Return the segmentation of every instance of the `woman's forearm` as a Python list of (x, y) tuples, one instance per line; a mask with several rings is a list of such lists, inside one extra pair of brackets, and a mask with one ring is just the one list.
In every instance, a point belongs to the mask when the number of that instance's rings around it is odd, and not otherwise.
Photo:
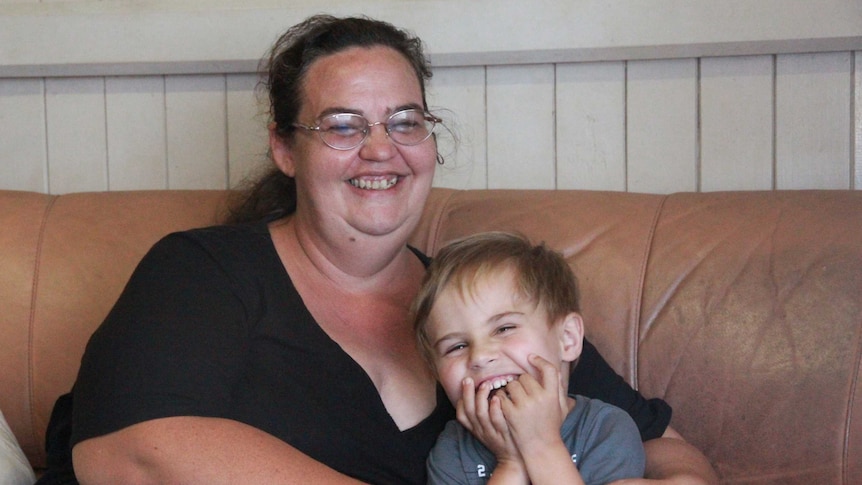
[(706, 457), (696, 448), (684, 440), (682, 436), (671, 428), (668, 428), (663, 437), (651, 440), (644, 443), (646, 455), (646, 478), (664, 480), (668, 483), (692, 485), (699, 484), (715, 485), (719, 483), (718, 477)]
[(104, 436), (83, 441), (73, 448), (73, 462), (77, 477), (82, 485), (96, 485), (111, 483), (145, 484), (150, 483), (228, 484), (241, 483), (297, 483), (354, 484), (358, 482), (335, 471), (316, 461), (275, 437), (242, 423), (223, 419), (192, 417), (172, 417), (143, 422)]

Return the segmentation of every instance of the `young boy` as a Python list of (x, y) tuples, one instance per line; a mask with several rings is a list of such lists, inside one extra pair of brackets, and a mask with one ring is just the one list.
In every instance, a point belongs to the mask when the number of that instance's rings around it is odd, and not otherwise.
[(448, 244), (435, 256), (412, 308), (418, 345), (457, 411), (457, 421), (449, 422), (428, 459), (429, 483), (508, 483), (557, 484), (600, 483), (643, 476), (645, 457), (639, 432), (630, 417), (620, 409), (597, 400), (566, 394), (570, 366), (581, 354), (583, 339), (583, 323), (579, 311), (577, 280), (561, 255), (542, 245), (533, 246), (525, 237), (497, 232), (476, 235)]

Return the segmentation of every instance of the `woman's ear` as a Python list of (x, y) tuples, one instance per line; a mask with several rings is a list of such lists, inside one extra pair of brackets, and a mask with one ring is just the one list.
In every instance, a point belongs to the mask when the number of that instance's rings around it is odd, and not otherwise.
[(285, 138), (278, 134), (275, 122), (273, 122), (268, 125), (270, 151), (272, 159), (276, 166), (284, 173), (290, 177), (295, 177), (295, 164), (293, 156), (293, 151), (288, 142)]
[(583, 320), (580, 314), (576, 312), (572, 312), (565, 316), (562, 323), (561, 334), (561, 345), (563, 361), (572, 362), (578, 359), (581, 354), (583, 346), (584, 331)]

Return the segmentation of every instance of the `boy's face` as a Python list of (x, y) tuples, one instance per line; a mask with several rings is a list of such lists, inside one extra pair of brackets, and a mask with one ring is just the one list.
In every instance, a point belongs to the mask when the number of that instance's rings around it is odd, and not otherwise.
[(451, 402), (456, 403), (461, 397), (462, 390), (461, 383), (467, 377), (471, 377), (477, 387), (486, 380), (495, 388), (517, 378), (524, 373), (536, 374), (536, 370), (528, 361), (528, 356), (534, 354), (559, 365), (562, 379), (568, 379), (568, 364), (580, 355), (584, 327), (578, 313), (571, 314), (561, 321), (550, 324), (544, 306), (538, 305), (524, 297), (516, 288), (512, 270), (505, 270), (478, 280), (471, 292), (450, 285), (441, 292), (430, 313), (427, 328), (433, 358), (440, 382)]

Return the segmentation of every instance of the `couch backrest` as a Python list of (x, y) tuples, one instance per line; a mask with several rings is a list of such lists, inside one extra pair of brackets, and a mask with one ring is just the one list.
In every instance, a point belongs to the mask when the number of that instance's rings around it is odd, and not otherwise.
[[(661, 195), (576, 191), (458, 191), (435, 189), (412, 243), (432, 254), (449, 239), (489, 229), (517, 230), (562, 251), (580, 277), (588, 336), (617, 370), (646, 395), (664, 397), (675, 407), (673, 425), (707, 454), (726, 482), (767, 483), (862, 483), (862, 390), (857, 389), (862, 363), (862, 192), (839, 191), (714, 193)], [(56, 397), (70, 389), (87, 339), (110, 308), (140, 257), (159, 237), (171, 231), (215, 223), (223, 212), (227, 193), (202, 191), (120, 192), (52, 196), (0, 190), (0, 406), (34, 466), (44, 466), (44, 432)]]
[(587, 333), (611, 364), (646, 395), (663, 397), (674, 406), (673, 426), (705, 453), (727, 483), (862, 484), (862, 191), (809, 191), (682, 193), (667, 196), (604, 192), (464, 191), (437, 195), (420, 236), (432, 253), (445, 241), (474, 232), (495, 229), (517, 230), (564, 252), (582, 284), (583, 311)]

